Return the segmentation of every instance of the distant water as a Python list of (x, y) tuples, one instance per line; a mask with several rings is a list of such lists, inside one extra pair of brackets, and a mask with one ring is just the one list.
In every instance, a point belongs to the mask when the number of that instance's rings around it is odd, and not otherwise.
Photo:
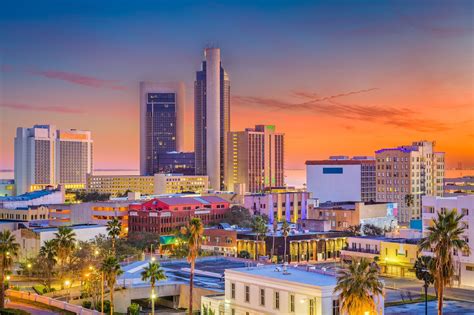
[[(303, 187), (306, 183), (306, 173), (305, 169), (286, 169), (285, 172), (285, 181), (288, 186), (293, 186), (298, 188)], [(140, 171), (136, 170), (129, 170), (125, 169), (109, 170), (100, 169), (93, 172), (98, 175), (138, 175)], [(474, 169), (469, 169), (467, 170), (446, 170), (446, 177), (449, 178), (465, 176), (474, 176)], [(12, 179), (14, 176), (12, 170), (0, 170), (0, 179)]]

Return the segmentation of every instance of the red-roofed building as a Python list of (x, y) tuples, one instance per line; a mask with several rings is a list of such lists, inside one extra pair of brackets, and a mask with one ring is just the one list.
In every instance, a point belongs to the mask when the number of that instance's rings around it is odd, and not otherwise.
[(150, 232), (160, 234), (167, 234), (187, 224), (191, 218), (196, 217), (200, 218), (205, 225), (210, 223), (222, 221), (226, 213), (230, 209), (230, 204), (227, 200), (213, 196), (200, 196), (198, 197), (179, 197), (159, 198), (138, 204), (130, 204), (129, 209), (129, 233), (142, 232)]

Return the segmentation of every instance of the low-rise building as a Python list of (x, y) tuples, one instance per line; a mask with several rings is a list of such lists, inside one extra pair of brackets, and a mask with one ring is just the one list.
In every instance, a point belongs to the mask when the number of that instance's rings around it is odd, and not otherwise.
[(0, 179), (0, 197), (14, 196), (15, 194), (15, 183), (13, 179)]
[[(202, 297), (201, 302), (201, 311), (207, 310), (207, 315), (211, 311), (217, 314), (250, 315), (263, 314), (282, 314), (337, 315), (341, 314), (338, 292), (333, 292), (337, 282), (335, 276), (316, 271), (308, 271), (290, 267), (286, 270), (274, 265), (247, 268), (229, 269), (225, 270), (225, 294), (220, 296), (214, 295)], [(374, 298), (378, 314), (384, 314), (384, 297), (381, 295)]]
[(154, 194), (158, 195), (165, 194), (191, 193), (190, 192), (199, 194), (207, 191), (209, 187), (208, 186), (209, 179), (208, 176), (193, 175), (173, 174), (155, 174), (154, 179)]
[(204, 224), (217, 223), (223, 220), (230, 207), (230, 203), (222, 198), (211, 196), (201, 196), (199, 197), (168, 197), (153, 199), (143, 203), (132, 203), (129, 207), (129, 229), (130, 233), (148, 232), (159, 234), (168, 234), (187, 224), (192, 217), (200, 217)]
[(37, 206), (51, 204), (60, 203), (64, 203), (64, 190), (62, 186), (59, 186), (57, 189), (49, 188), (42, 190), (24, 193), (24, 194), (16, 196), (0, 197), (0, 208), (9, 209), (14, 209), (27, 207), (32, 206)]
[(0, 209), (0, 220), (17, 220), (26, 221), (43, 220), (47, 220), (49, 217), (49, 209), (45, 206), (30, 206), (26, 207), (12, 209)]
[(308, 204), (308, 219), (323, 220), (330, 221), (331, 230), (346, 231), (349, 226), (371, 224), (379, 227), (383, 229), (391, 229), (397, 227), (397, 203), (384, 203), (370, 202), (366, 203), (362, 202), (330, 202), (320, 203), (312, 199)]
[(139, 192), (145, 195), (150, 195), (154, 193), (154, 176), (126, 175), (97, 175), (87, 174), (86, 181), (86, 191), (91, 192), (108, 193), (112, 196), (124, 196), (128, 192)]
[[(46, 241), (54, 239), (55, 235), (58, 231), (58, 227), (26, 227), (24, 226), (12, 232), (20, 246), (19, 251), (19, 259), (25, 259), (30, 257), (34, 257), (38, 254), (41, 247)], [(106, 226), (96, 225), (74, 225), (70, 226), (74, 233), (77, 241), (88, 241), (93, 239), (100, 234), (107, 234)]]
[(418, 246), (419, 238), (392, 238), (381, 236), (354, 236), (347, 238), (347, 247), (341, 253), (342, 259), (347, 260), (366, 258), (377, 262), (381, 268), (381, 273), (392, 276), (410, 278), (416, 277), (413, 270), (414, 265), (419, 253)]
[[(463, 195), (465, 196), (446, 197), (422, 196), (422, 216), (423, 232), (426, 237), (428, 232), (427, 228), (433, 225), (438, 213), (442, 213), (450, 210), (454, 210), (463, 215), (461, 223), (465, 230), (463, 237), (467, 243), (471, 251), (459, 251), (454, 253), (456, 276), (459, 284), (465, 286), (474, 287), (474, 202), (474, 195)], [(423, 252), (427, 255), (433, 255), (429, 252)]]
[(263, 193), (251, 193), (243, 195), (243, 205), (248, 209), (255, 214), (264, 214), (268, 216), (270, 224), (275, 220), (280, 222), (284, 220), (288, 222), (296, 223), (300, 219), (306, 219), (307, 215), (308, 199), (310, 199), (310, 193), (303, 190), (292, 189), (288, 188), (275, 188)]
[(237, 256), (237, 231), (231, 229), (213, 228), (205, 228), (203, 235), (203, 239), (201, 249), (207, 251), (217, 254), (225, 256)]
[(443, 196), (447, 197), (463, 195), (470, 194), (474, 194), (474, 176), (462, 176), (464, 177), (450, 178), (444, 178), (444, 191)]

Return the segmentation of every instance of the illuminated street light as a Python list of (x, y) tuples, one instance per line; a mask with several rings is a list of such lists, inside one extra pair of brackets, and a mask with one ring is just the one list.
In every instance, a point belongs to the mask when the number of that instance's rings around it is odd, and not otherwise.
[(30, 263), (28, 263), (27, 266), (28, 269), (31, 269), (32, 268), (32, 264)]
[(89, 267), (89, 270), (93, 270), (94, 268), (91, 264)]
[(155, 262), (154, 261), (157, 259), (155, 257), (151, 257), (151, 261)]
[(6, 279), (8, 282), (11, 278), (11, 276), (9, 275), (8, 276), (7, 274)]
[(95, 256), (99, 255), (99, 251), (97, 250), (95, 250), (94, 254)]
[(70, 281), (69, 280), (65, 280), (64, 284), (66, 285), (64, 286), (69, 286), (70, 285)]

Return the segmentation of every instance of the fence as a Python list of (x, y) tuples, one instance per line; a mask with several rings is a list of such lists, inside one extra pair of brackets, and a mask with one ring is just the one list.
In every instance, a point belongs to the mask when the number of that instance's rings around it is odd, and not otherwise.
[(66, 302), (53, 299), (49, 297), (39, 295), (34, 293), (18, 291), (9, 289), (5, 292), (7, 296), (25, 300), (27, 300), (43, 304), (45, 305), (72, 312), (76, 314), (85, 315), (99, 315), (103, 313), (93, 310), (88, 309), (81, 306), (77, 305), (70, 304)]

